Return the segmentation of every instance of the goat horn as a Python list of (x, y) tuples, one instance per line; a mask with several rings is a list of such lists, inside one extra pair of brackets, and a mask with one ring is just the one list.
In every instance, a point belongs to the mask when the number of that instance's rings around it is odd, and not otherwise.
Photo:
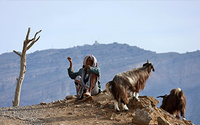
[(162, 96), (158, 96), (157, 98), (164, 98), (168, 95), (166, 94)]
[(149, 63), (149, 59), (147, 59), (147, 63)]

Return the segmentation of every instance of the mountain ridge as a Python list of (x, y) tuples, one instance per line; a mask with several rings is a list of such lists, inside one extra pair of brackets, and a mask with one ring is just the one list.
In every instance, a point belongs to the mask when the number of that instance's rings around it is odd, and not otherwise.
[[(77, 71), (81, 68), (84, 56), (88, 54), (93, 54), (97, 58), (98, 64), (101, 70), (101, 76), (100, 80), (103, 89), (105, 89), (105, 84), (113, 78), (116, 73), (129, 70), (133, 68), (139, 67), (148, 60), (153, 63), (155, 70), (151, 75), (144, 90), (140, 92), (140, 95), (146, 95), (155, 97), (161, 95), (168, 94), (171, 89), (179, 87), (186, 93), (186, 97), (188, 104), (186, 114), (186, 119), (188, 116), (192, 122), (195, 117), (192, 117), (191, 111), (197, 111), (191, 107), (200, 108), (194, 104), (200, 103), (200, 99), (193, 100), (190, 98), (195, 98), (191, 95), (194, 94), (192, 90), (198, 91), (200, 87), (199, 80), (200, 69), (199, 65), (200, 59), (200, 51), (189, 52), (182, 54), (174, 52), (164, 53), (158, 53), (142, 49), (135, 46), (130, 46), (126, 44), (111, 43), (113, 44), (99, 44), (79, 46), (63, 49), (51, 49), (39, 51), (27, 54), (27, 69), (24, 81), (22, 85), (20, 104), (21, 106), (28, 105), (37, 104), (41, 102), (50, 102), (53, 100), (63, 99), (67, 95), (75, 94), (75, 87), (73, 81), (68, 77), (67, 70), (69, 63), (67, 59), (68, 56), (72, 57), (74, 70)], [(0, 55), (0, 70), (1, 68), (0, 77), (0, 107), (11, 106), (12, 100), (14, 99), (14, 95), (16, 84), (16, 79), (19, 75), (20, 57), (14, 53), (5, 53)], [(199, 123), (197, 117), (194, 123)], [(198, 117), (198, 111), (196, 115)]]

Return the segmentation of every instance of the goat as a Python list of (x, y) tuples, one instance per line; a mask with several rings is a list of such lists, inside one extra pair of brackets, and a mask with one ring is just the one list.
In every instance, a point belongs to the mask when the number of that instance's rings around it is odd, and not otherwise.
[(138, 95), (139, 97), (139, 91), (144, 89), (146, 81), (149, 77), (151, 72), (151, 68), (154, 72), (155, 70), (153, 66), (151, 62), (150, 64), (147, 58), (147, 63), (143, 64), (143, 67), (137, 68), (135, 68), (131, 70), (119, 73), (114, 76), (113, 80), (108, 82), (106, 85), (106, 91), (111, 93), (112, 94), (114, 98), (114, 103), (115, 109), (118, 113), (120, 110), (118, 106), (121, 101), (122, 105), (122, 106), (125, 111), (127, 111), (129, 110), (127, 106), (126, 106), (128, 103), (129, 102), (127, 92), (130, 91), (132, 98), (137, 100), (138, 102), (139, 100)]
[(180, 119), (179, 113), (180, 114), (181, 114), (182, 119), (185, 120), (187, 119), (185, 119), (186, 103), (186, 98), (183, 92), (180, 88), (175, 88), (171, 90), (169, 95), (159, 96), (157, 98), (161, 97), (163, 98), (162, 103), (160, 107), (161, 108), (170, 113), (171, 114), (173, 114), (176, 118)]

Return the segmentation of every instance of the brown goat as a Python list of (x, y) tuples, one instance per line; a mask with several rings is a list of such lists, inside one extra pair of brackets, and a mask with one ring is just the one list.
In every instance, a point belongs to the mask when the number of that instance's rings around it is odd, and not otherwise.
[(179, 113), (180, 114), (181, 114), (182, 119), (185, 120), (186, 103), (186, 98), (183, 92), (180, 88), (175, 88), (171, 90), (169, 95), (159, 96), (157, 98), (161, 97), (163, 98), (162, 105), (159, 107), (170, 113), (171, 114), (172, 114), (179, 119), (180, 119)]
[(146, 81), (149, 77), (151, 72), (151, 68), (154, 72), (155, 71), (153, 66), (151, 62), (150, 64), (148, 60), (147, 59), (147, 63), (143, 64), (143, 67), (137, 68), (135, 68), (131, 70), (120, 73), (116, 75), (115, 76), (112, 81), (111, 81), (106, 84), (106, 88), (107, 92), (111, 92), (112, 96), (113, 94), (114, 100), (115, 109), (117, 112), (120, 111), (120, 110), (118, 106), (121, 101), (124, 110), (127, 111), (129, 110), (127, 106), (129, 100), (128, 99), (127, 91), (129, 91), (133, 94), (130, 95), (137, 100), (139, 100), (138, 95), (139, 97), (139, 91), (144, 89)]

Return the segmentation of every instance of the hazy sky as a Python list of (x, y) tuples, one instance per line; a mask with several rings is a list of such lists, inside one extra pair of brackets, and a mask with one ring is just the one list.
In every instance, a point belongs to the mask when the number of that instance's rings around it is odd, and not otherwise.
[(158, 53), (169, 52), (177, 52), (182, 53), (195, 51), (200, 49), (200, 0), (175, 0), (177, 1), (169, 0), (153, 0), (155, 1), (147, 0), (138, 1), (138, 0), (117, 1), (113, 0), (107, 1), (95, 1), (89, 0), (85, 1), (77, 0), (74, 1), (70, 0), (62, 0), (58, 1), (48, 0), (30, 0), (32, 1), (24, 0), (0, 0), (0, 54), (8, 52), (12, 52), (12, 50), (21, 51), (22, 49), (23, 43), (29, 27), (31, 28), (30, 37), (28, 38), (33, 38), (35, 33), (41, 29), (43, 31), (39, 34), (41, 37), (27, 53), (33, 52), (37, 50), (41, 50), (55, 48), (66, 48), (88, 44), (93, 45), (96, 39), (99, 43), (106, 44), (115, 42), (128, 44), (132, 46), (137, 46), (146, 50), (150, 50)]

